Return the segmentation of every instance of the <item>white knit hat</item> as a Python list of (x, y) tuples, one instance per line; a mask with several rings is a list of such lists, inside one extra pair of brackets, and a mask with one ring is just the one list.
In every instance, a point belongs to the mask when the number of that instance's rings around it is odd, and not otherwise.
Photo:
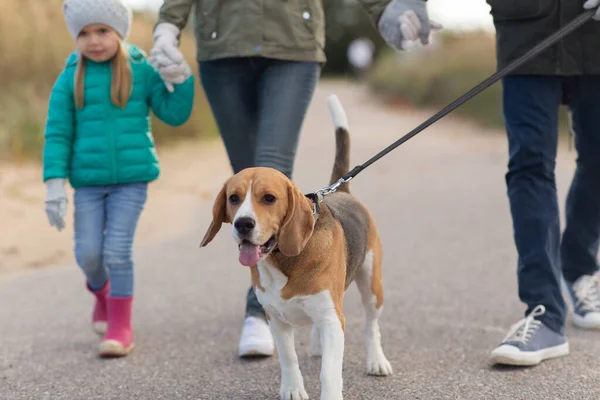
[(72, 36), (76, 39), (83, 28), (88, 25), (97, 23), (107, 25), (116, 31), (123, 40), (127, 38), (130, 31), (132, 16), (132, 11), (120, 0), (65, 0), (63, 4), (63, 11), (67, 26)]

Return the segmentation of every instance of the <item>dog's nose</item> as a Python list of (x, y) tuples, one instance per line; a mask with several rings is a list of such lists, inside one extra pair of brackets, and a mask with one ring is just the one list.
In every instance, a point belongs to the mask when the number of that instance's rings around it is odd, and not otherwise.
[(239, 233), (243, 235), (245, 235), (251, 232), (254, 228), (256, 224), (255, 220), (253, 218), (247, 217), (241, 217), (234, 222), (234, 226)]

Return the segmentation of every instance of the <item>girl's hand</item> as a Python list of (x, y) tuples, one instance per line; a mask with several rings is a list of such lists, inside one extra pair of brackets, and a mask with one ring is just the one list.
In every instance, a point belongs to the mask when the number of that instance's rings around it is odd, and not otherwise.
[(46, 180), (47, 196), (45, 200), (45, 210), (51, 226), (55, 226), (59, 232), (64, 228), (64, 217), (66, 213), (68, 200), (67, 199), (67, 195), (65, 189), (65, 179), (59, 178), (55, 178)]

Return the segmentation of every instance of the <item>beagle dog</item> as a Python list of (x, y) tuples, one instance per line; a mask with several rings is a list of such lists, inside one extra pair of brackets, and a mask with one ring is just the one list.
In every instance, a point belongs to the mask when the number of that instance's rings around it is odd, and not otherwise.
[[(301, 400), (308, 399), (295, 350), (293, 326), (313, 325), (311, 338), (313, 354), (322, 357), (320, 380), (321, 384), (321, 399), (333, 400), (342, 399), (343, 382), (342, 375), (345, 322), (342, 306), (345, 291), (354, 280), (357, 284), (366, 313), (366, 368), (368, 374), (384, 376), (392, 374), (392, 368), (382, 349), (378, 322), (383, 304), (382, 267), (382, 246), (374, 220), (368, 209), (350, 194), (347, 182), (334, 193), (326, 196), (320, 204), (316, 204), (301, 192), (295, 184), (283, 174), (271, 168), (258, 167), (245, 169), (228, 179), (216, 198), (213, 208), (213, 219), (200, 246), (206, 246), (217, 234), (223, 223), (232, 223), (233, 237), (239, 248), (239, 263), (250, 268), (252, 283), (258, 299), (265, 309), (278, 353), (281, 372), (280, 399)], [(336, 96), (328, 97), (328, 107), (336, 129), (336, 155), (330, 182), (336, 183), (349, 169), (349, 135), (346, 115)]]

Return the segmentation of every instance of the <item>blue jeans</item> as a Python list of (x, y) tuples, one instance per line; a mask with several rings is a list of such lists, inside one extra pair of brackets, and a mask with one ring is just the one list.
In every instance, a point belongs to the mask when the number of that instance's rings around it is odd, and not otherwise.
[(130, 184), (79, 188), (74, 191), (74, 203), (75, 256), (78, 264), (84, 273), (89, 287), (93, 290), (100, 290), (110, 278), (110, 297), (127, 297), (133, 295), (134, 288), (133, 275), (132, 247), (137, 224), (147, 198), (147, 183), (134, 183)]
[[(222, 59), (200, 63), (200, 78), (207, 98), (218, 126), (222, 138), (234, 173), (250, 167), (261, 166), (274, 168), (291, 178), (300, 134), (304, 118), (320, 76), (320, 64), (315, 62), (295, 62), (255, 57)], [(250, 287), (247, 296), (246, 315), (264, 317), (264, 312), (253, 291)]]
[[(572, 283), (584, 274), (591, 275), (598, 270), (597, 258), (600, 236), (600, 113), (600, 76), (511, 76), (503, 79), (503, 104), (509, 143), (510, 156), (506, 178), (514, 231), (514, 238), (518, 254), (518, 282), (520, 299), (528, 306), (526, 315), (538, 304), (544, 305), (547, 311), (541, 319), (550, 328), (558, 332), (564, 332), (566, 305), (561, 293), (561, 273), (567, 283)], [(558, 139), (558, 110), (562, 102), (567, 102), (572, 112), (572, 121), (575, 134), (575, 144), (578, 155), (576, 169), (566, 202), (566, 226), (561, 239), (558, 202), (555, 179), (555, 163)]]

